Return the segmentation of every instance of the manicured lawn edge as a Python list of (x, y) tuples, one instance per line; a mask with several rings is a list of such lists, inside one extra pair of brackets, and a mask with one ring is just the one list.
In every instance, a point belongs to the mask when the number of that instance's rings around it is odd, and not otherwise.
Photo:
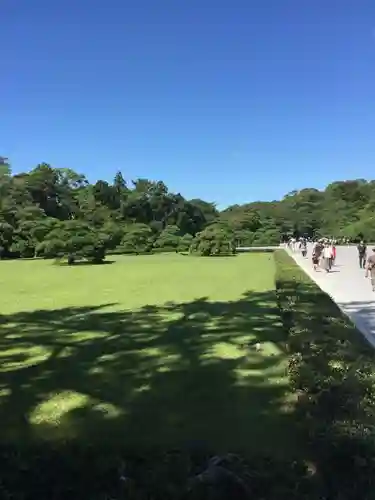
[(375, 351), (338, 307), (302, 270), (284, 250), (277, 250), (274, 255), (276, 266), (276, 289), (278, 306), (288, 341), (289, 361), (288, 370), (291, 387), (298, 397), (296, 407), (297, 420), (305, 436), (311, 460), (317, 468), (317, 472), (324, 484), (328, 498), (368, 498), (373, 485), (375, 470), (375, 375)]

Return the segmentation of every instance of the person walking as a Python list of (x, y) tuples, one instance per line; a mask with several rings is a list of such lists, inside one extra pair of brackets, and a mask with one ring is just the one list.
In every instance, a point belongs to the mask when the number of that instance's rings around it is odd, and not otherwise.
[(322, 251), (322, 246), (320, 242), (319, 241), (315, 241), (317, 242), (314, 242), (312, 250), (312, 262), (314, 271), (317, 271), (318, 269), (319, 262)]
[(367, 247), (362, 239), (359, 244), (357, 246), (359, 262), (359, 266), (362, 270), (363, 269), (365, 268), (366, 260)]
[(307, 244), (306, 239), (303, 239), (301, 243), (301, 249), (302, 257), (305, 258), (307, 254)]
[(334, 262), (334, 249), (333, 240), (330, 240), (328, 244), (329, 251), (330, 255), (329, 260), (329, 270), (331, 270)]
[(336, 246), (336, 242), (334, 239), (332, 242), (332, 265), (335, 265), (336, 258), (337, 252)]
[(374, 291), (375, 293), (375, 248), (373, 248), (372, 251), (373, 253), (368, 257), (367, 262), (365, 277), (367, 278), (370, 273), (372, 291)]
[(332, 251), (331, 247), (329, 243), (325, 243), (322, 253), (322, 268), (328, 273), (330, 272), (332, 259)]
[(298, 252), (302, 253), (302, 242), (303, 242), (302, 238), (299, 238), (297, 245)]

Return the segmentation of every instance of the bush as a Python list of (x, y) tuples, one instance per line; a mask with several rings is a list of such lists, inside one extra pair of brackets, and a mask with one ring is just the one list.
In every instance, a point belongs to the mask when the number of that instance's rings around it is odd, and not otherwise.
[(311, 453), (319, 467), (319, 473), (329, 486), (329, 498), (369, 498), (369, 490), (375, 470), (375, 420), (373, 414), (375, 400), (374, 351), (361, 334), (324, 292), (308, 278), (305, 274), (282, 249), (275, 252), (277, 299), (285, 331), (288, 336), (287, 347), (290, 353), (289, 366), (290, 383), (298, 398), (296, 412)]
[(59, 258), (64, 255), (65, 247), (65, 242), (60, 239), (55, 238), (53, 239), (46, 240), (38, 244), (36, 248), (36, 255), (40, 257), (49, 258)]
[(178, 252), (188, 252), (191, 246), (193, 240), (193, 236), (192, 235), (187, 233), (188, 234), (186, 234), (180, 238), (178, 246)]
[(150, 252), (152, 248), (153, 244), (153, 237), (152, 230), (146, 225), (137, 223), (129, 226), (125, 231), (120, 244), (116, 249), (118, 251), (125, 254), (140, 254)]
[(190, 249), (191, 252), (203, 256), (208, 256), (231, 255), (235, 254), (235, 241), (233, 233), (226, 227), (217, 224), (213, 224), (204, 230), (196, 235), (191, 244)]
[(10, 248), (10, 251), (16, 255), (22, 258), (31, 258), (35, 256), (35, 248), (32, 242), (32, 241), (25, 239), (19, 238), (14, 242)]
[(99, 231), (88, 224), (81, 221), (70, 220), (60, 222), (46, 237), (43, 242), (39, 243), (36, 248), (36, 255), (45, 258), (67, 258), (69, 264), (73, 264), (77, 260), (85, 259), (94, 263), (101, 263), (105, 258), (106, 250), (111, 240), (111, 235)]
[[(154, 248), (159, 248), (161, 249), (166, 248), (166, 249), (173, 248), (175, 251), (179, 245), (181, 237), (181, 232), (178, 227), (173, 225), (169, 225), (162, 231), (154, 243)], [(170, 250), (165, 250), (168, 251)]]

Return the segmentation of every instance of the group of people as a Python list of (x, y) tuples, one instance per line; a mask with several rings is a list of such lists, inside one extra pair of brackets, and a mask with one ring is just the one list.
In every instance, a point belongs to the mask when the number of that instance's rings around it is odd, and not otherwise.
[[(319, 266), (328, 273), (332, 268), (335, 262), (336, 256), (336, 241), (325, 238), (322, 238), (313, 242), (312, 251), (312, 258), (313, 268), (317, 271)], [(301, 252), (303, 257), (307, 257), (307, 243), (312, 241), (302, 237), (303, 238), (292, 238), (286, 243), (289, 249), (294, 252)]]
[(323, 238), (314, 242), (312, 249), (312, 262), (314, 270), (317, 271), (319, 266), (328, 273), (330, 272), (335, 263), (336, 257), (336, 241)]
[(358, 256), (359, 262), (359, 266), (361, 269), (365, 269), (365, 277), (368, 277), (370, 274), (372, 290), (375, 292), (375, 248), (372, 248), (372, 254), (367, 258), (367, 246), (364, 241), (360, 241), (360, 242), (357, 246)]
[(287, 245), (290, 250), (294, 252), (300, 251), (304, 257), (307, 255), (307, 239), (305, 238), (291, 238), (287, 241)]
[[(313, 268), (316, 271), (323, 269), (326, 273), (330, 272), (335, 264), (337, 251), (336, 250), (337, 240), (333, 239), (323, 238), (314, 241), (301, 237), (303, 238), (290, 238), (286, 243), (288, 248), (295, 253), (296, 252), (300, 252), (304, 258), (307, 257), (307, 243), (312, 243), (312, 252), (311, 256)], [(370, 277), (372, 289), (375, 293), (375, 248), (372, 249), (372, 254), (368, 256), (367, 253), (367, 246), (363, 240), (357, 246), (359, 268), (365, 270), (365, 277)], [(343, 239), (345, 240), (338, 242), (341, 244), (349, 244), (349, 240)]]

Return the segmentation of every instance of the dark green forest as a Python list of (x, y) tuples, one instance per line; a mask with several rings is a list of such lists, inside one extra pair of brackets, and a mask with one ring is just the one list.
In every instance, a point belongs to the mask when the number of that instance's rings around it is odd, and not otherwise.
[(199, 199), (187, 200), (182, 194), (171, 192), (163, 181), (155, 181), (141, 178), (127, 182), (122, 172), (118, 171), (111, 183), (101, 179), (92, 185), (85, 176), (67, 168), (56, 168), (46, 163), (41, 163), (28, 172), (12, 174), (10, 162), (5, 158), (0, 156), (0, 258), (54, 257), (65, 256), (72, 260), (80, 256), (100, 263), (107, 252), (126, 253), (144, 253), (162, 251), (179, 251), (196, 250), (205, 255), (233, 250), (235, 245), (276, 245), (288, 234), (315, 236), (322, 235), (355, 239), (361, 236), (368, 240), (375, 240), (375, 225), (373, 211), (375, 204), (375, 181), (358, 180), (333, 182), (323, 191), (311, 188), (290, 192), (280, 201), (265, 202), (259, 201), (241, 205), (233, 205), (220, 212), (213, 202)]

